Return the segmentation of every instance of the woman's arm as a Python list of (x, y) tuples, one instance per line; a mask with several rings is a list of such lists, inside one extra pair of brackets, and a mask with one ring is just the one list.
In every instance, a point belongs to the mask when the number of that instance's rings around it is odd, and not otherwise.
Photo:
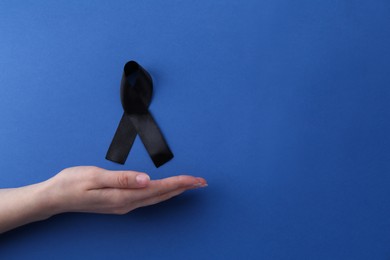
[(45, 194), (49, 188), (46, 182), (32, 185), (19, 188), (5, 189), (0, 189), (0, 233), (2, 233), (13, 228), (32, 222), (49, 218), (51, 215), (50, 205), (44, 202), (47, 201)]
[(178, 195), (187, 190), (207, 186), (206, 181), (202, 178), (184, 175), (157, 180), (151, 180), (147, 174), (133, 171), (111, 171), (91, 166), (79, 166), (65, 169), (51, 179), (40, 183), (19, 188), (5, 189), (0, 189), (0, 234), (22, 225), (32, 222), (46, 219), (56, 214), (67, 212), (83, 212), (113, 214), (124, 214), (136, 208), (155, 204)]

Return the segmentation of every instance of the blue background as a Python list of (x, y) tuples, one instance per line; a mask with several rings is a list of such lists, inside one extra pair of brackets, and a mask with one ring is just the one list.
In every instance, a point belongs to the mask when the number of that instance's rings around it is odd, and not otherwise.
[[(334, 0), (194, 1), (0, 1), (0, 187), (15, 187), (46, 180), (67, 166), (94, 165), (110, 169), (130, 169), (148, 172), (155, 179), (184, 173), (206, 177), (210, 187), (200, 191), (191, 191), (170, 201), (121, 216), (86, 214), (64, 214), (8, 232), (0, 237), (0, 259), (7, 259), (258, 259), (390, 259), (390, 107), (390, 2), (386, 0), (359, 1)], [(117, 165), (103, 159), (122, 114), (119, 96), (119, 85), (124, 63), (133, 58), (151, 73), (155, 87), (154, 98), (150, 108), (176, 157), (160, 169), (155, 168), (138, 137), (125, 166)]]

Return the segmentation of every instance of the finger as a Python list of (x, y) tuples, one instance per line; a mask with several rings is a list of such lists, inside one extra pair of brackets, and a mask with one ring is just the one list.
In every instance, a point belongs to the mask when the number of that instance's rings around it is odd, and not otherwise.
[(198, 177), (191, 176), (187, 175), (178, 175), (180, 176), (175, 176), (163, 179), (151, 181), (151, 182), (148, 188), (151, 191), (149, 195), (152, 196), (156, 196), (170, 192), (177, 189), (186, 188), (191, 188), (203, 186), (207, 185), (207, 183), (205, 179)]
[(131, 171), (105, 171), (96, 178), (101, 188), (119, 188), (123, 189), (136, 188), (143, 188), (147, 186), (150, 182), (150, 177), (146, 174), (141, 172)]
[[(196, 183), (196, 184), (188, 186), (184, 188), (181, 188), (167, 192), (167, 193), (152, 197), (148, 198), (138, 202), (137, 204), (137, 208), (139, 207), (143, 207), (153, 205), (167, 200), (179, 195), (184, 192), (188, 190), (200, 188), (208, 186), (207, 185), (207, 183)], [(200, 179), (203, 181), (204, 181), (204, 179)]]
[(185, 175), (181, 175), (158, 180), (152, 180), (146, 188), (135, 191), (132, 195), (135, 200), (140, 201), (150, 198), (159, 196), (176, 190), (185, 189), (189, 189), (199, 187), (203, 187), (207, 185), (206, 179)]
[(153, 205), (167, 200), (179, 195), (190, 188), (184, 188), (180, 189), (174, 190), (164, 194), (146, 199), (138, 202), (137, 204), (137, 208), (142, 207)]

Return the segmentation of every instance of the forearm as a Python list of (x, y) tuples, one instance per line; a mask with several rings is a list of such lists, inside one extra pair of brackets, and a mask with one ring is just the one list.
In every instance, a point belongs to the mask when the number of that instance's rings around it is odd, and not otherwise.
[(52, 214), (50, 202), (50, 198), (47, 193), (49, 187), (47, 182), (44, 182), (19, 188), (5, 189), (0, 189), (0, 234), (9, 230), (25, 224), (49, 218)]

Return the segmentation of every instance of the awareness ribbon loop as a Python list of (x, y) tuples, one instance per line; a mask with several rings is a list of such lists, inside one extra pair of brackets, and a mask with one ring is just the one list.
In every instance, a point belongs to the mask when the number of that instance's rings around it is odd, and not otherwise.
[(124, 164), (130, 151), (137, 134), (138, 134), (155, 166), (158, 167), (164, 164), (174, 157), (166, 142), (157, 124), (148, 109), (151, 102), (153, 89), (152, 79), (148, 72), (144, 69), (135, 61), (129, 61), (124, 67), (124, 71), (122, 77), (120, 90), (121, 101), (124, 112), (120, 121), (117, 129), (106, 155), (106, 159), (117, 163)]

